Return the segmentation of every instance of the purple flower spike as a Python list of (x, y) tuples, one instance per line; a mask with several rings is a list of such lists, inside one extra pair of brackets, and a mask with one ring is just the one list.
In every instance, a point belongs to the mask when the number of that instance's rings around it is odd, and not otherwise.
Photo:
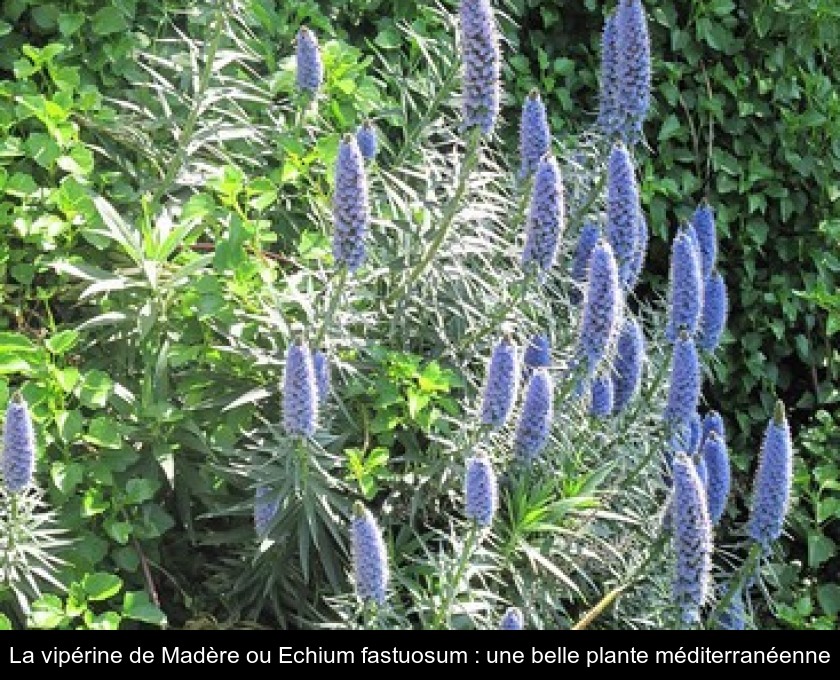
[(626, 287), (628, 291), (634, 290), (641, 277), (645, 264), (649, 241), (649, 233), (647, 221), (643, 214), (640, 211), (636, 240), (636, 245), (630, 267)]
[(316, 432), (318, 412), (318, 394), (312, 357), (308, 347), (304, 341), (292, 341), (287, 350), (283, 390), (283, 423), (286, 433), (290, 436), (311, 436)]
[[(600, 229), (596, 224), (590, 223), (585, 223), (582, 228), (580, 233), (578, 243), (573, 258), (571, 276), (572, 280), (582, 288), (587, 282), (589, 260), (593, 249), (600, 239)], [(580, 304), (583, 298), (583, 294), (578, 286), (573, 286), (570, 291), (570, 301), (574, 304)]]
[(618, 413), (625, 409), (640, 388), (645, 358), (645, 340), (641, 326), (636, 320), (629, 317), (623, 323), (617, 342), (616, 355), (613, 366), (612, 382), (614, 387), (614, 396), (613, 411)]
[(670, 372), (670, 380), (667, 404), (665, 411), (665, 419), (674, 426), (687, 424), (696, 413), (701, 389), (701, 376), (700, 365), (694, 341), (684, 330), (675, 343)]
[(607, 220), (606, 235), (613, 249), (619, 269), (619, 277), (623, 287), (627, 290), (632, 282), (640, 217), (638, 188), (636, 183), (633, 164), (626, 146), (619, 141), (613, 147), (608, 163), (607, 196)]
[(323, 79), (323, 65), (317, 38), (310, 29), (303, 27), (298, 31), (296, 50), (296, 76), (297, 88), (305, 92), (314, 93), (321, 87)]
[(687, 229), (681, 228), (674, 240), (671, 253), (670, 282), (668, 306), (668, 320), (665, 334), (668, 341), (675, 342), (680, 329), (685, 328), (692, 337), (698, 330), (703, 296), (703, 288), (700, 266), (694, 242)]
[(784, 404), (778, 400), (772, 420), (768, 424), (753, 485), (753, 496), (747, 532), (750, 537), (765, 548), (769, 549), (770, 544), (781, 536), (785, 518), (789, 505), (793, 475), (793, 445), (789, 426), (786, 418)]
[(704, 286), (704, 297), (698, 336), (698, 347), (707, 352), (713, 352), (719, 344), (721, 336), (725, 327), (728, 310), (728, 299), (725, 281), (720, 273), (715, 271), (707, 279)]
[(708, 278), (714, 269), (717, 255), (717, 238), (714, 214), (710, 205), (705, 201), (698, 206), (692, 220), (696, 235), (701, 258), (702, 273), (704, 278)]
[(257, 536), (261, 538), (266, 534), (279, 508), (279, 500), (276, 495), (269, 487), (260, 485), (256, 490), (254, 501), (254, 525)]
[(617, 101), (618, 93), (619, 57), (616, 23), (616, 14), (614, 13), (606, 18), (602, 34), (601, 47), (601, 72), (599, 105), (598, 126), (605, 135), (611, 136), (620, 131), (622, 123)]
[(366, 120), (358, 128), (356, 134), (357, 143), (361, 154), (367, 160), (371, 160), (375, 158), (378, 147), (378, 143), (376, 129), (370, 120)]
[(357, 500), (353, 509), (353, 518), (351, 522), (353, 567), (357, 597), (364, 602), (372, 601), (381, 606), (386, 602), (389, 572), (387, 551), (376, 518)]
[(499, 112), (501, 60), (493, 11), (489, 0), (460, 0), (460, 27), (462, 58), (462, 116), (465, 129), (477, 127), (487, 136), (492, 132)]
[(592, 379), (591, 388), (590, 415), (597, 418), (606, 418), (613, 412), (614, 404), (614, 387), (610, 374), (605, 372), (597, 375)]
[(731, 482), (730, 471), (730, 464), (725, 441), (713, 430), (705, 440), (702, 450), (702, 455), (705, 461), (708, 474), (707, 497), (710, 518), (714, 526), (718, 524), (724, 512), (729, 495)]
[(676, 561), (672, 593), (684, 623), (695, 624), (699, 622), (701, 609), (709, 594), (712, 547), (711, 525), (706, 504), (706, 493), (694, 464), (685, 454), (680, 453), (675, 456), (673, 464), (673, 501), (671, 507), (671, 520)]
[(20, 393), (16, 393), (8, 405), (5, 418), (4, 429), (2, 463), (3, 482), (10, 493), (17, 493), (24, 490), (32, 481), (34, 467), (36, 446), (35, 434), (28, 405)]
[(617, 265), (610, 244), (602, 240), (593, 248), (589, 263), (587, 285), (579, 341), (579, 349), (588, 361), (588, 372), (592, 376), (604, 357), (618, 330), (621, 319), (622, 303), (619, 286)]
[(620, 0), (616, 13), (616, 30), (619, 55), (616, 99), (623, 129), (629, 141), (638, 140), (641, 136), (643, 124), (647, 116), (650, 104), (651, 76), (651, 65), (650, 42), (646, 16), (641, 0)]
[(522, 258), (522, 266), (526, 269), (534, 265), (539, 271), (541, 275), (545, 275), (553, 265), (565, 225), (563, 184), (560, 169), (554, 157), (549, 155), (541, 159), (537, 167), (526, 226), (526, 238)]
[(360, 268), (366, 259), (366, 249), (365, 245), (369, 222), (369, 206), (367, 178), (363, 158), (355, 137), (347, 133), (340, 143), (335, 170), (335, 189), (333, 201), (334, 226), (333, 247), (333, 256), (338, 266), (346, 266), (351, 273)]
[(548, 442), (553, 415), (553, 383), (547, 369), (543, 368), (534, 369), (533, 374), (528, 383), (521, 412), (514, 439), (514, 450), (518, 458), (529, 463), (535, 460), (542, 452)]
[(534, 172), (543, 156), (549, 152), (551, 140), (548, 120), (545, 106), (537, 90), (532, 90), (523, 106), (520, 127), (520, 153), (521, 161), (520, 178), (524, 179)]
[(498, 505), (498, 492), (496, 475), (491, 462), (485, 455), (479, 454), (467, 459), (464, 484), (465, 506), (465, 516), (469, 519), (475, 521), (479, 527), (486, 528), (491, 525)]
[(515, 607), (509, 607), (506, 611), (501, 620), (499, 625), (499, 629), (504, 630), (524, 630), (524, 618), (521, 610)]
[(519, 382), (519, 366), (516, 347), (509, 338), (505, 337), (500, 340), (494, 348), (488, 367), (481, 409), (481, 423), (498, 428), (504, 425), (510, 416)]

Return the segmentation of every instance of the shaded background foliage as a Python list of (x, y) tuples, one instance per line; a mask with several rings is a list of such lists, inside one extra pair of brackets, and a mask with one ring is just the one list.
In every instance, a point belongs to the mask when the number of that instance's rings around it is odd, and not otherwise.
[[(645, 282), (650, 290), (661, 290), (667, 271), (667, 242), (701, 197), (708, 197), (718, 215), (722, 262), (732, 305), (724, 347), (705, 397), (730, 418), (733, 458), (745, 479), (762, 423), (777, 396), (788, 402), (801, 456), (796, 478), (799, 501), (793, 517), (794, 540), (786, 548), (800, 562), (778, 567), (781, 581), (791, 586), (783, 616), (792, 627), (816, 626), (819, 618), (836, 621), (840, 600), (838, 451), (840, 358), (840, 245), (840, 101), (837, 63), (840, 58), (840, 7), (835, 1), (707, 0), (689, 3), (667, 0), (649, 8), (654, 60), (654, 109), (645, 129), (649, 151), (643, 157), (641, 191), (654, 237)], [(41, 125), (37, 110), (26, 124), (27, 148), (2, 147), (3, 157), (29, 159), (8, 176), (0, 165), (0, 182), (5, 193), (0, 219), (17, 225), (14, 247), (0, 252), (0, 269), (8, 281), (0, 301), (9, 329), (49, 328), (43, 311), (27, 310), (26, 300), (48, 297), (56, 279), (45, 266), (55, 248), (97, 248), (79, 234), (79, 215), (96, 215), (82, 188), (91, 182), (117, 205), (134, 205), (139, 193), (116, 170), (141, 178), (165, 167), (166, 157), (150, 160), (149, 140), (166, 136), (166, 120), (145, 120), (138, 135), (129, 125), (108, 131), (110, 97), (119, 97), (129, 83), (148, 81), (134, 54), (169, 34), (171, 25), (187, 27), (185, 11), (201, 6), (196, 2), (57, 0), (7, 0), (0, 16), (0, 75), (17, 83), (0, 87), (26, 93), (29, 78), (69, 112)], [(534, 0), (504, 0), (501, 28), (505, 39), (505, 103), (501, 133), (510, 153), (514, 150), (519, 104), (534, 85), (542, 90), (561, 146), (569, 133), (593, 121), (597, 111), (599, 36), (606, 6), (592, 0), (547, 4)], [(268, 70), (272, 88), (283, 90), (281, 59), (292, 50), (280, 41), (304, 21), (320, 33), (362, 46), (365, 41), (385, 54), (404, 47), (398, 20), (407, 20), (421, 36), (442, 30), (438, 18), (420, 3), (353, 0), (290, 3), (251, 0), (251, 28), (261, 36), (250, 45)], [(51, 393), (37, 400), (44, 415), (49, 411), (70, 414), (56, 421), (56, 440), (69, 441), (86, 410), (101, 407), (113, 386), (95, 369), (76, 376), (61, 344), (46, 350)], [(123, 540), (123, 513), (138, 511), (150, 537), (164, 533), (169, 522), (145, 506), (162, 482), (149, 489), (135, 484), (107, 520), (107, 532)], [(273, 169), (265, 183), (244, 187), (236, 176), (214, 188), (226, 208), (238, 194), (269, 200), (272, 182), (306, 170), (302, 167)], [(237, 300), (220, 295), (208, 278), (201, 293), (205, 307), (185, 333), (184, 347), (204, 340), (197, 318), (230, 315)], [(337, 130), (354, 117), (354, 105), (386, 122), (390, 112), (376, 109), (382, 91), (371, 81), (358, 104), (338, 105), (332, 113)], [(43, 46), (58, 41), (68, 46), (61, 55), (37, 54), (45, 66), (25, 75), (15, 63), (23, 45)], [(180, 429), (180, 417), (170, 412), (148, 414), (147, 440), (151, 447), (157, 428)], [(80, 125), (59, 143), (37, 135), (70, 117)], [(214, 435), (224, 441), (249, 416), (233, 409)], [(107, 422), (102, 422), (85, 436), (115, 447)], [(179, 437), (194, 444), (189, 429), (206, 425), (206, 413), (186, 423)], [(18, 124), (12, 111), (0, 110), (0, 128), (7, 130)], [(227, 356), (201, 356), (208, 374)], [(192, 29), (210, 23), (210, 14), (191, 14)], [(85, 139), (100, 148), (96, 174)], [(73, 318), (74, 309), (55, 309), (56, 322)], [(209, 496), (206, 480), (192, 480), (192, 489)], [(196, 215), (219, 206), (195, 202)], [(133, 471), (130, 479), (154, 478), (156, 473)], [(83, 497), (96, 509), (99, 498), (93, 492)], [(243, 281), (240, 302), (255, 283)], [(146, 105), (159, 106), (150, 88)], [(46, 205), (57, 219), (43, 219)], [(280, 241), (277, 251), (298, 246)], [(89, 546), (91, 564), (99, 548)]]

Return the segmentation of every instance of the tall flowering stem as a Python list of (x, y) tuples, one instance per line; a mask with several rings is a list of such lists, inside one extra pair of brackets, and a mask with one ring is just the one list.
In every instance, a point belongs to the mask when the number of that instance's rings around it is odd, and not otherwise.
[(322, 84), (324, 73), (323, 63), (317, 38), (313, 32), (305, 26), (298, 31), (296, 43), (296, 86), (302, 92), (312, 96), (318, 91)]
[(317, 347), (321, 345), (328, 333), (339, 304), (347, 280), (348, 270), (346, 267), (341, 267), (333, 283), (333, 289), (321, 324), (314, 341), (314, 345)]
[(521, 373), (516, 347), (509, 336), (505, 336), (495, 345), (488, 365), (480, 412), (480, 417), (482, 425), (498, 428), (502, 427), (509, 419), (515, 400)]
[(473, 128), (468, 138), (466, 152), (459, 173), (455, 191), (445, 207), (438, 230), (421, 260), (412, 268), (403, 282), (390, 293), (387, 299), (387, 303), (392, 303), (403, 297), (418, 279), (425, 272), (432, 262), (443, 244), (458, 212), (462, 200), (468, 187), (468, 180), (478, 163), (480, 153), (480, 128)]

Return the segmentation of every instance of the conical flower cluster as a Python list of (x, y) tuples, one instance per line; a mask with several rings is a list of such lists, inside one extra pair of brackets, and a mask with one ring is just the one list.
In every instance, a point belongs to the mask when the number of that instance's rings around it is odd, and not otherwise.
[(579, 342), (581, 353), (588, 361), (589, 375), (593, 374), (605, 355), (618, 330), (621, 316), (622, 301), (620, 293), (617, 267), (612, 248), (608, 242), (602, 240), (593, 248), (588, 267), (588, 279), (584, 303)]
[(670, 272), (670, 282), (668, 306), (668, 319), (665, 333), (668, 341), (675, 342), (680, 329), (685, 329), (692, 337), (697, 332), (703, 298), (703, 286), (701, 271), (694, 240), (686, 228), (681, 228), (676, 236), (672, 245)]
[(481, 408), (481, 424), (499, 428), (507, 422), (513, 407), (519, 382), (519, 367), (516, 347), (508, 337), (503, 337), (494, 348), (488, 366)]
[(32, 420), (28, 404), (18, 392), (8, 404), (4, 424), (2, 463), (3, 482), (7, 490), (13, 493), (17, 493), (24, 490), (32, 480), (35, 458), (36, 442)]
[(491, 526), (498, 504), (497, 478), (491, 462), (485, 455), (480, 454), (467, 459), (464, 483), (465, 509), (465, 516), (469, 519), (475, 521), (479, 527), (485, 528)]
[(707, 503), (711, 522), (714, 526), (719, 523), (727, 504), (731, 483), (730, 466), (726, 443), (714, 430), (705, 440), (702, 449), (702, 455), (705, 462), (708, 476), (707, 489)]
[(703, 286), (704, 296), (698, 334), (698, 347), (707, 352), (713, 352), (717, 347), (726, 324), (726, 320), (728, 309), (728, 299), (726, 285), (722, 276), (719, 272), (715, 271), (709, 275)]
[(650, 42), (646, 16), (641, 0), (620, 0), (616, 13), (616, 39), (619, 56), (616, 91), (616, 105), (619, 112), (621, 130), (631, 141), (641, 138), (642, 127), (650, 106), (651, 76), (651, 65)]
[(334, 230), (332, 251), (337, 266), (346, 266), (351, 273), (360, 268), (366, 259), (366, 240), (369, 222), (369, 209), (368, 184), (363, 158), (356, 140), (355, 136), (348, 134), (340, 141), (335, 169), (335, 189), (333, 201)]
[(687, 424), (696, 413), (701, 389), (701, 374), (700, 365), (694, 341), (684, 330), (675, 343), (670, 370), (670, 379), (668, 397), (665, 412), (665, 420), (674, 425)]
[(520, 609), (515, 607), (509, 607), (506, 611), (501, 620), (499, 625), (499, 629), (504, 630), (524, 630), (524, 618)]
[(493, 11), (489, 0), (460, 0), (460, 25), (462, 60), (462, 116), (464, 126), (467, 130), (477, 126), (485, 135), (492, 132), (499, 112), (501, 60)]
[(321, 86), (323, 79), (324, 69), (317, 38), (309, 28), (302, 27), (297, 34), (296, 49), (296, 82), (299, 90), (310, 93), (315, 93)]
[(527, 385), (523, 404), (514, 439), (514, 450), (517, 457), (526, 462), (530, 462), (537, 458), (546, 446), (550, 434), (553, 415), (553, 383), (547, 369), (543, 368), (536, 368), (533, 373)]
[(609, 157), (607, 179), (607, 220), (606, 235), (612, 247), (619, 269), (619, 277), (623, 287), (627, 290), (632, 280), (636, 263), (640, 213), (639, 204), (639, 194), (634, 173), (634, 168), (627, 147), (621, 142), (615, 144)]
[(757, 470), (753, 484), (753, 496), (747, 532), (751, 538), (766, 548), (782, 534), (785, 516), (788, 510), (793, 476), (793, 443), (783, 404), (780, 400), (776, 405), (773, 418), (769, 422), (766, 430)]
[(316, 432), (318, 412), (318, 391), (312, 357), (308, 346), (303, 340), (291, 342), (287, 350), (283, 387), (283, 426), (288, 436), (311, 436)]
[[(600, 239), (600, 229), (595, 223), (587, 222), (582, 226), (575, 252), (573, 256), (571, 274), (571, 279), (583, 289), (587, 282), (589, 261), (593, 249)], [(573, 286), (570, 291), (570, 299), (573, 304), (579, 304), (583, 298), (583, 294), (577, 286)]]
[(614, 388), (610, 373), (598, 373), (592, 380), (591, 387), (590, 416), (601, 418), (606, 418), (612, 413), (614, 406)]
[(706, 492), (695, 466), (687, 456), (681, 453), (675, 456), (673, 463), (673, 498), (671, 506), (671, 518), (675, 555), (675, 571), (672, 593), (684, 623), (693, 624), (699, 621), (699, 613), (709, 594), (712, 547), (711, 526), (706, 505)]
[(254, 525), (257, 536), (261, 538), (266, 534), (279, 508), (279, 500), (271, 489), (267, 486), (261, 485), (255, 490), (254, 507)]
[(370, 120), (365, 120), (358, 128), (356, 134), (356, 139), (361, 155), (367, 160), (371, 160), (375, 158), (378, 148), (378, 144), (376, 128)]
[(520, 155), (521, 159), (520, 178), (524, 179), (535, 171), (542, 157), (549, 152), (551, 141), (549, 125), (545, 106), (537, 90), (532, 90), (526, 99), (522, 110), (520, 126)]
[(353, 509), (353, 518), (351, 523), (353, 568), (357, 596), (364, 602), (374, 602), (381, 606), (386, 602), (389, 575), (388, 556), (378, 523), (369, 510), (357, 500)]
[(707, 279), (714, 269), (717, 255), (717, 238), (714, 214), (710, 205), (704, 201), (695, 211), (692, 222), (694, 228), (701, 260), (702, 276)]
[(620, 135), (629, 142), (635, 142), (641, 137), (642, 127), (650, 106), (651, 72), (650, 44), (646, 17), (641, 0), (620, 0), (616, 11), (606, 18), (602, 36), (600, 107), (598, 121), (599, 128), (607, 135)]
[(565, 225), (565, 213), (562, 179), (560, 169), (555, 158), (549, 154), (540, 159), (536, 171), (526, 226), (526, 238), (522, 256), (522, 265), (524, 270), (535, 266), (543, 276), (553, 266)]
[(613, 365), (612, 382), (614, 390), (613, 407), (614, 413), (623, 411), (638, 391), (640, 386), (645, 358), (645, 340), (641, 325), (634, 319), (628, 316), (623, 323), (617, 341), (615, 359)]

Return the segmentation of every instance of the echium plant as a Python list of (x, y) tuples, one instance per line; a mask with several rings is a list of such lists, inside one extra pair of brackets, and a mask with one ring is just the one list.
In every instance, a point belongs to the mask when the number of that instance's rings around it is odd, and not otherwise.
[[(493, 133), (515, 127), (500, 125), (501, 56), (493, 7), (489, 0), (461, 0), (458, 19), (439, 13), (450, 35), (428, 37), (412, 31), (411, 57), (395, 48), (381, 79), (404, 95), (393, 110), (330, 100), (332, 92), (319, 93), (319, 114), (305, 120), (317, 158), (305, 168), (287, 200), (291, 236), (281, 261), (282, 281), (264, 277), (270, 331), (241, 342), (268, 367), (282, 367), (281, 414), (264, 381), (235, 402), (261, 401), (260, 421), (282, 424), (257, 430), (234, 472), (247, 478), (247, 497), (236, 508), (254, 506), (254, 528), (273, 545), (278, 596), (266, 580), (255, 584), (276, 609), (288, 608), (302, 625), (330, 622), (401, 627), (522, 629), (524, 611), (530, 625), (581, 628), (614, 617), (605, 625), (624, 623), (608, 606), (638, 583), (626, 566), (637, 561), (612, 543), (653, 551), (672, 539), (675, 572), (666, 574), (661, 560), (637, 560), (670, 581), (669, 605), (657, 601), (661, 589), (638, 589), (639, 609), (660, 626), (676, 601), (680, 625), (698, 625), (711, 602), (712, 522), (722, 533), (730, 485), (724, 435), (700, 422), (702, 376), (726, 323), (714, 296), (715, 256), (704, 255), (715, 235), (697, 220), (675, 239), (669, 307), (660, 311), (633, 292), (644, 268), (649, 237), (634, 164), (649, 103), (650, 59), (644, 10), (638, 0), (619, 0), (606, 40), (601, 124), (614, 126), (607, 139), (583, 135), (572, 159), (552, 143), (544, 103), (535, 91), (522, 103), (518, 153), (504, 159)], [(651, 537), (662, 492), (660, 445), (674, 463), (668, 532)], [(598, 607), (583, 611), (604, 584), (619, 582)], [(579, 238), (573, 258), (562, 241), (566, 229)], [(350, 281), (352, 295), (342, 296), (342, 283), (367, 263), (370, 268)], [(287, 329), (302, 321), (312, 346)], [(427, 59), (441, 60), (419, 78), (413, 75)], [(584, 404), (568, 397), (577, 387), (591, 398)], [(332, 237), (332, 250), (322, 246), (324, 233)], [(622, 531), (638, 526), (641, 540)], [(250, 306), (236, 318), (254, 319)]]

